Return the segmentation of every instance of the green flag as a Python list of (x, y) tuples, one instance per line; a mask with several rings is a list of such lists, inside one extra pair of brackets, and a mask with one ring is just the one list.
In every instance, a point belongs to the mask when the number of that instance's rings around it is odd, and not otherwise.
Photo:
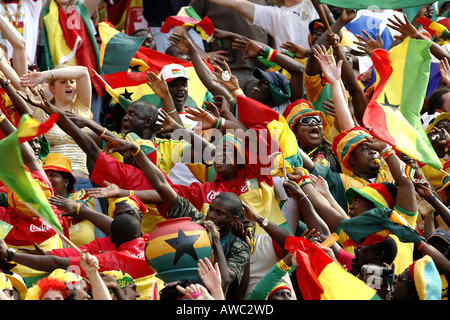
[[(54, 230), (61, 234), (63, 233), (63, 229), (56, 215), (52, 209), (44, 193), (25, 168), (20, 148), (19, 138), (25, 140), (29, 140), (35, 134), (43, 134), (36, 125), (37, 120), (31, 118), (27, 115), (23, 115), (20, 122), (17, 130), (0, 141), (0, 179), (28, 205), (31, 210), (46, 221)], [(57, 118), (53, 117), (39, 127), (48, 127), (48, 121), (55, 122)]]

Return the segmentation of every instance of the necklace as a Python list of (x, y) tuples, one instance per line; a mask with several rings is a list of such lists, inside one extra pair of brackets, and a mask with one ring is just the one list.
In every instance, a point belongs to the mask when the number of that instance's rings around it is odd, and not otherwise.
[(12, 17), (6, 5), (3, 0), (1, 0), (3, 7), (4, 8), (9, 20), (13, 26), (17, 29), (18, 27), (19, 18), (20, 14), (21, 4), (21, 0), (18, 1), (17, 7), (17, 11), (15, 16), (15, 20), (13, 22)]

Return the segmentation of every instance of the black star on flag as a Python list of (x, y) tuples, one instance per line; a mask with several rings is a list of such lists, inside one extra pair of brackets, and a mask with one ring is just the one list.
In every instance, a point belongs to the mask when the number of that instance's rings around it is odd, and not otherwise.
[(181, 257), (185, 254), (190, 255), (194, 260), (198, 260), (197, 254), (195, 250), (194, 245), (197, 240), (201, 235), (193, 235), (189, 236), (185, 234), (182, 230), (179, 230), (178, 237), (166, 240), (165, 241), (176, 250), (174, 262), (174, 265), (176, 265)]
[(125, 88), (125, 92), (120, 94), (121, 95), (126, 99), (129, 100), (131, 100), (131, 96), (133, 93), (134, 92), (129, 92), (128, 93), (127, 88)]
[(398, 109), (400, 105), (396, 105), (390, 104), (387, 98), (386, 93), (383, 95), (385, 95), (384, 99), (384, 103), (382, 103), (380, 104), (386, 107), (390, 107), (393, 111), (399, 110)]

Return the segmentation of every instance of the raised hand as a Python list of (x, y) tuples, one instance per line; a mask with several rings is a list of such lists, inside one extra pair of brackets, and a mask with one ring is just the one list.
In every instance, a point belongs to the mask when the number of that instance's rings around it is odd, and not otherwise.
[(308, 57), (310, 53), (310, 49), (308, 49), (304, 48), (297, 44), (289, 41), (285, 41), (281, 46), (281, 48), (286, 50), (295, 54), (297, 59), (303, 59)]
[(330, 53), (327, 53), (325, 46), (317, 46), (313, 47), (314, 54), (316, 59), (320, 65), (323, 73), (329, 82), (333, 82), (341, 80), (341, 69), (343, 61), (341, 59), (336, 65), (333, 55), (333, 50), (330, 46)]
[(255, 58), (259, 56), (261, 51), (262, 47), (255, 42), (245, 37), (240, 37), (242, 38), (237, 38), (233, 41), (232, 46), (233, 49), (237, 50), (246, 51), (247, 55), (242, 58), (242, 62), (243, 61), (250, 58)]
[(156, 131), (155, 129), (155, 133), (160, 134), (171, 133), (176, 130), (179, 129), (183, 129), (184, 127), (173, 119), (164, 109), (159, 109), (158, 112), (158, 117), (161, 124), (158, 124), (157, 129)]
[(154, 92), (158, 97), (162, 98), (165, 96), (170, 94), (169, 91), (168, 86), (165, 80), (161, 78), (152, 71), (148, 72), (147, 72), (146, 78), (147, 80), (147, 84)]
[(95, 198), (115, 198), (120, 196), (121, 190), (116, 184), (110, 183), (107, 181), (103, 181), (103, 183), (107, 186), (105, 187), (99, 187), (91, 188), (91, 189), (87, 191), (88, 195)]
[(188, 114), (186, 117), (191, 120), (199, 122), (201, 125), (202, 130), (205, 130), (216, 127), (218, 120), (213, 114), (203, 109), (198, 107), (194, 108), (185, 107), (185, 109)]
[(387, 27), (392, 28), (402, 34), (400, 35), (396, 35), (393, 37), (397, 40), (403, 40), (409, 37), (413, 39), (418, 38), (419, 34), (417, 30), (409, 21), (406, 15), (404, 13), (403, 16), (404, 22), (400, 19), (395, 15), (394, 14), (394, 19), (388, 18), (389, 24), (388, 22)]
[(447, 58), (445, 56), (444, 59), (439, 62), (439, 67), (441, 76), (444, 82), (446, 83), (447, 87), (450, 87), (450, 65)]
[(354, 42), (358, 47), (359, 49), (364, 50), (367, 54), (371, 55), (374, 50), (378, 48), (384, 48), (384, 44), (380, 34), (377, 34), (377, 40), (373, 39), (365, 30), (361, 30), (363, 34), (364, 34), (366, 38), (362, 37), (361, 35), (355, 34), (356, 38), (360, 41)]

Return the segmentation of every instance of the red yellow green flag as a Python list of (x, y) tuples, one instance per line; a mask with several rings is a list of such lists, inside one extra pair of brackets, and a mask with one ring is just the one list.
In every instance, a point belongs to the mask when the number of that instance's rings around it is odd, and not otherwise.
[[(97, 77), (108, 92), (125, 110), (131, 102), (143, 99), (152, 102), (159, 107), (161, 104), (161, 100), (146, 83), (146, 72), (152, 71), (158, 75), (163, 67), (168, 64), (176, 64), (181, 65), (185, 68), (189, 78), (188, 83), (188, 94), (195, 102), (197, 106), (201, 107), (206, 96), (207, 89), (201, 81), (196, 72), (191, 62), (185, 61), (163, 53), (141, 46), (129, 63), (129, 72), (118, 72), (110, 74), (97, 75)], [(207, 62), (207, 67), (214, 72), (214, 68)], [(106, 84), (110, 87), (105, 87)]]
[(422, 126), (420, 115), (428, 85), (431, 61), (430, 48), (431, 44), (427, 41), (407, 38), (399, 45), (388, 51), (381, 49), (373, 50), (372, 59), (377, 75), (377, 83), (370, 101), (363, 116), (363, 122), (373, 136), (387, 143), (398, 150), (410, 156), (421, 163), (429, 165), (439, 170), (442, 166)]
[(48, 131), (59, 118), (57, 114), (51, 116), (47, 121), (42, 124), (38, 121), (26, 114), (22, 116), (17, 130), (0, 141), (0, 148), (1, 152), (0, 159), (0, 179), (24, 201), (35, 213), (46, 221), (58, 233), (63, 234), (63, 229), (56, 215), (52, 209), (43, 191), (31, 177), (31, 175), (25, 168), (20, 148), (20, 144)]
[(128, 70), (130, 62), (142, 44), (145, 39), (145, 36), (139, 37), (130, 36), (119, 31), (109, 22), (102, 22), (98, 24), (99, 35), (101, 39), (100, 53), (99, 64), (100, 62), (101, 71), (105, 74), (109, 74)]
[[(293, 173), (293, 167), (303, 167), (303, 162), (298, 149), (297, 141), (295, 135), (290, 128), (285, 118), (279, 113), (267, 106), (253, 99), (238, 95), (237, 99), (239, 120), (251, 129), (254, 129), (258, 134), (258, 142), (267, 144), (267, 148), (257, 150), (260, 151), (265, 151), (266, 155), (258, 154), (259, 161), (264, 161), (261, 156), (270, 157), (271, 154), (280, 152), (284, 155), (275, 154), (273, 158), (275, 162), (273, 163), (276, 173), (272, 172), (272, 175), (279, 175), (282, 173), (281, 168), (285, 167), (288, 173)], [(249, 146), (250, 150), (254, 146)]]
[(450, 19), (449, 18), (445, 18), (436, 22), (426, 18), (422, 16), (418, 17), (415, 22), (422, 24), (425, 30), (426, 30), (433, 36), (435, 41), (440, 45), (448, 43), (450, 39), (450, 33), (446, 26), (445, 27), (444, 23), (448, 23)]
[[(80, 65), (88, 68), (91, 78), (93, 74), (92, 70), (99, 71), (99, 66), (98, 62), (99, 56), (99, 51), (93, 28), (91, 26), (91, 21), (87, 9), (83, 4), (78, 2), (70, 6), (67, 12), (54, 1), (50, 1), (45, 6), (42, 13), (44, 25), (44, 49), (42, 70), (51, 69), (62, 64), (71, 65)], [(94, 87), (99, 94), (101, 94), (101, 87), (95, 82)]]
[(209, 17), (205, 17), (202, 19), (196, 12), (194, 8), (190, 6), (187, 6), (180, 9), (176, 16), (169, 16), (165, 21), (161, 29), (161, 33), (168, 33), (172, 27), (179, 26), (189, 26), (193, 27), (198, 32), (202, 39), (208, 42), (212, 40), (214, 32), (214, 26), (212, 22)]
[(318, 245), (314, 244), (308, 240), (300, 237), (287, 237), (285, 244), (285, 248), (293, 254), (296, 253), (296, 259), (299, 264), (296, 269), (297, 280), (303, 299), (308, 300), (381, 300), (374, 289), (371, 288), (364, 282), (345, 270), (330, 258)]
[(161, 100), (146, 83), (146, 72), (131, 72), (123, 71), (125, 72), (120, 72), (109, 74), (100, 75), (96, 73), (97, 78), (108, 93), (126, 111), (129, 105), (134, 101), (142, 99), (153, 103), (159, 107), (162, 102)]

